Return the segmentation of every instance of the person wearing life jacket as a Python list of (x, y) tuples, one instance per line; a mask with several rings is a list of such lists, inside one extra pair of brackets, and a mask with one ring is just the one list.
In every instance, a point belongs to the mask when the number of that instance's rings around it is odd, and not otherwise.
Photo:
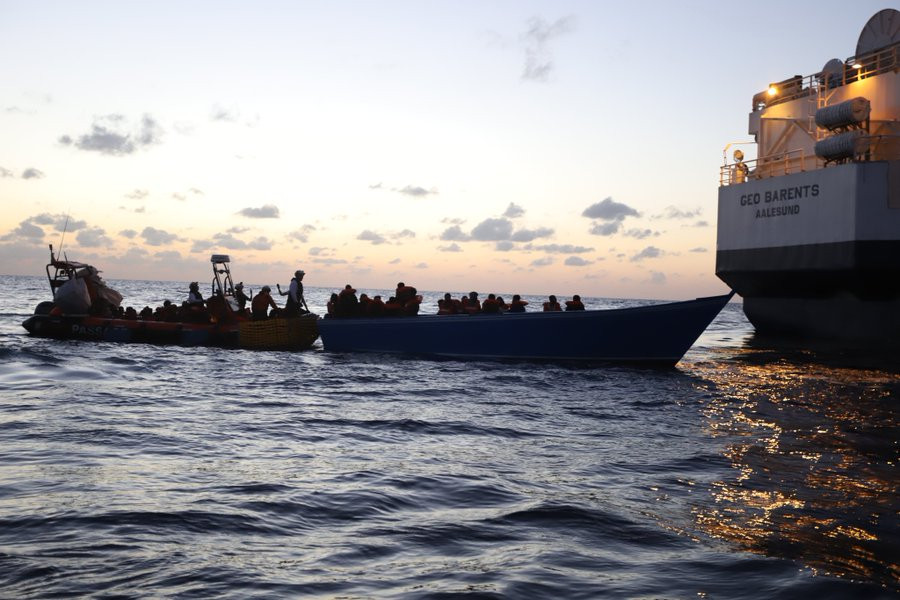
[(525, 306), (529, 303), (526, 301), (522, 300), (520, 295), (516, 294), (512, 297), (512, 300), (509, 306), (509, 313), (522, 313), (526, 312)]
[(291, 280), (288, 292), (283, 292), (280, 287), (280, 284), (276, 284), (278, 292), (281, 296), (288, 296), (283, 312), (287, 316), (296, 316), (302, 313), (308, 313), (309, 311), (304, 298), (302, 280), (305, 274), (304, 270), (297, 270)]
[(331, 316), (335, 316), (337, 311), (338, 299), (339, 298), (337, 293), (332, 293), (328, 302), (326, 306), (327, 314)]
[(382, 299), (381, 295), (375, 295), (372, 299), (367, 306), (367, 316), (375, 318), (384, 316), (385, 312), (385, 304)]
[(497, 300), (501, 314), (502, 313), (508, 312), (509, 308), (509, 305), (504, 301), (503, 297), (499, 296), (497, 296), (496, 300)]
[(199, 290), (199, 286), (198, 282), (191, 282), (189, 286), (189, 292), (188, 297), (186, 302), (188, 306), (195, 307), (202, 307), (204, 303), (204, 300)]
[(247, 303), (250, 299), (244, 291), (244, 287), (242, 282), (239, 282), (234, 289), (234, 297), (238, 305), (240, 311), (243, 312), (246, 308)]
[(396, 316), (401, 316), (403, 313), (403, 306), (396, 298), (392, 296), (388, 300), (384, 305), (384, 314), (389, 317)]
[(469, 314), (475, 314), (480, 313), (482, 309), (481, 304), (478, 298), (478, 292), (472, 291), (469, 295), (465, 310)]
[(563, 311), (555, 295), (550, 295), (547, 302), (543, 302), (543, 312), (552, 312)]
[(438, 301), (439, 309), (437, 315), (450, 315), (457, 314), (458, 301), (453, 299), (450, 293), (445, 293), (444, 298)]
[(490, 293), (485, 301), (481, 304), (481, 312), (484, 314), (500, 314), (500, 304), (493, 293)]
[(581, 300), (580, 296), (576, 294), (573, 296), (572, 300), (565, 302), (565, 311), (584, 311), (585, 307)]
[(268, 310), (271, 306), (273, 315), (278, 313), (279, 309), (271, 295), (271, 289), (267, 284), (260, 289), (262, 290), (253, 297), (251, 304), (252, 319), (257, 320), (267, 319), (268, 314)]
[(412, 286), (407, 286), (402, 282), (398, 282), (395, 294), (395, 299), (401, 304), (405, 306), (408, 302), (416, 297), (417, 293), (417, 289)]
[(340, 317), (354, 317), (359, 315), (359, 301), (356, 295), (356, 290), (348, 283), (343, 290), (339, 293), (338, 304), (339, 310), (337, 311)]

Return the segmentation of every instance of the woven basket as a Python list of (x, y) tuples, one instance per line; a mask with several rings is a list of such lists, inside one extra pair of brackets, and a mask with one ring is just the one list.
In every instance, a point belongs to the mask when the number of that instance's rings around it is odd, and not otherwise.
[(318, 336), (317, 323), (318, 319), (317, 315), (310, 314), (295, 318), (272, 318), (264, 320), (240, 322), (239, 327), (239, 347), (253, 349), (302, 349), (309, 348), (314, 343)]

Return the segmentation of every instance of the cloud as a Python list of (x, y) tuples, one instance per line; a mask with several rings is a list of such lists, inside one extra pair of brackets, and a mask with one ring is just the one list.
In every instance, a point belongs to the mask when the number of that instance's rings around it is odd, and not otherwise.
[(541, 251), (547, 253), (552, 253), (575, 254), (586, 253), (594, 251), (593, 247), (578, 246), (569, 244), (550, 244), (534, 246), (530, 244), (523, 247), (524, 250), (532, 250)]
[(523, 216), (525, 213), (525, 209), (518, 205), (517, 205), (511, 201), (506, 210), (504, 211), (503, 216), (507, 218), (517, 218)]
[(690, 249), (689, 252), (698, 253), (704, 253), (708, 252), (707, 248), (703, 247), (697, 247)]
[(462, 231), (460, 226), (457, 224), (448, 228), (441, 234), (440, 239), (444, 241), (467, 241), (472, 238), (470, 236)]
[(694, 226), (695, 227), (701, 228), (710, 226), (708, 222), (704, 220), (700, 220), (695, 223)]
[(409, 238), (416, 238), (416, 233), (409, 229), (405, 229), (397, 233), (391, 235), (392, 239)]
[(112, 245), (112, 240), (106, 236), (106, 233), (104, 229), (97, 227), (91, 227), (83, 230), (77, 234), (76, 239), (79, 245), (85, 247), (91, 247), (108, 246)]
[(31, 222), (31, 219), (27, 219), (20, 222), (19, 226), (1, 237), (0, 241), (19, 242), (38, 243), (42, 242), (45, 234), (44, 230)]
[(149, 194), (148, 190), (136, 189), (131, 192), (124, 195), (126, 196), (124, 197), (135, 200), (140, 200), (146, 198)]
[(398, 191), (399, 193), (415, 197), (425, 197), (429, 195), (436, 195), (438, 194), (437, 190), (433, 188), (430, 191), (420, 186), (412, 186), (408, 185)]
[(157, 252), (153, 254), (153, 258), (161, 262), (180, 262), (182, 258), (181, 254), (177, 251), (171, 250), (163, 251)]
[(426, 269), (428, 268), (428, 264), (424, 262), (419, 262), (421, 263), (416, 264), (414, 268), (419, 269)]
[(657, 258), (665, 254), (664, 252), (658, 248), (654, 246), (647, 246), (642, 250), (638, 253), (632, 256), (630, 260), (634, 262), (649, 258)]
[(309, 233), (316, 230), (316, 227), (310, 224), (304, 224), (300, 229), (289, 233), (288, 236), (290, 238), (298, 241), (302, 243), (307, 243), (308, 241)]
[(504, 218), (487, 218), (472, 229), (471, 235), (471, 239), (479, 241), (498, 241), (510, 239), (513, 230), (513, 226), (512, 222)]
[(515, 246), (512, 241), (498, 241), (495, 247), (495, 251), (505, 252), (513, 250)]
[(347, 264), (347, 261), (343, 259), (327, 258), (312, 258), (311, 262), (328, 266)]
[(532, 230), (523, 229), (514, 232), (511, 237), (511, 241), (522, 242), (530, 242), (536, 239), (550, 236), (554, 233), (553, 229), (542, 227)]
[(610, 196), (603, 200), (590, 206), (583, 211), (582, 216), (593, 219), (597, 219), (605, 221), (620, 221), (629, 216), (640, 216), (638, 212), (625, 204), (614, 201)]
[(217, 104), (211, 108), (210, 115), (210, 120), (214, 121), (229, 122), (237, 122), (240, 117), (240, 111), (236, 108), (233, 107), (229, 109)]
[(180, 239), (177, 235), (148, 226), (142, 230), (141, 235), (146, 244), (153, 246), (162, 246), (170, 244)]
[(384, 237), (376, 232), (369, 230), (363, 230), (356, 238), (357, 240), (368, 241), (375, 245), (386, 243), (387, 241)]
[(205, 195), (205, 192), (204, 192), (198, 188), (194, 187), (188, 188), (188, 192), (195, 195)]
[(32, 167), (30, 167), (25, 169), (21, 175), (22, 179), (39, 179), (45, 177), (45, 174), (41, 171)]
[(528, 29), (522, 36), (525, 46), (525, 63), (522, 75), (522, 80), (539, 81), (547, 81), (554, 67), (552, 56), (549, 46), (550, 41), (574, 30), (575, 19), (572, 15), (557, 20), (552, 23), (548, 23), (540, 17), (532, 17), (528, 22)]
[(326, 247), (310, 247), (308, 250), (308, 254), (312, 256), (324, 256), (333, 252), (332, 250)]
[(438, 246), (438, 250), (442, 252), (462, 252), (462, 248), (456, 243), (453, 243), (448, 246)]
[(137, 232), (134, 230), (130, 229), (126, 229), (119, 232), (119, 235), (126, 238), (131, 239), (135, 238), (137, 236)]
[(622, 234), (628, 237), (632, 237), (638, 239), (644, 239), (648, 237), (658, 237), (661, 233), (647, 229), (640, 229), (634, 228), (630, 229)]
[(694, 210), (683, 210), (673, 206), (668, 206), (662, 214), (651, 217), (653, 219), (687, 219), (699, 217), (701, 211), (700, 207)]
[(272, 248), (273, 242), (266, 237), (261, 236), (247, 242), (237, 238), (232, 233), (218, 233), (213, 236), (211, 240), (199, 240), (195, 241), (191, 251), (196, 252), (204, 251), (214, 247), (232, 250), (268, 250)]
[(552, 265), (554, 261), (552, 257), (547, 256), (536, 260), (532, 261), (531, 266), (542, 267)]
[(6, 168), (0, 167), (0, 178), (9, 178), (14, 177), (14, 173)]
[(75, 220), (64, 214), (56, 214), (42, 213), (29, 218), (33, 222), (42, 225), (52, 225), (55, 230), (59, 232), (68, 231), (75, 231), (83, 228), (87, 226), (86, 222), (82, 220)]
[(401, 263), (401, 259), (400, 258), (396, 258), (392, 260), (387, 264), (392, 264), (392, 265)]
[(74, 138), (69, 135), (62, 135), (58, 141), (64, 145), (72, 145), (81, 150), (97, 152), (108, 155), (117, 156), (129, 155), (137, 151), (160, 143), (163, 131), (160, 125), (147, 113), (143, 116), (138, 126), (132, 128), (122, 114), (111, 114), (94, 118), (90, 133), (80, 135)]
[(279, 218), (279, 210), (277, 206), (268, 204), (258, 208), (247, 207), (241, 210), (236, 214), (249, 218)]
[(667, 278), (665, 274), (661, 272), (651, 271), (650, 277), (647, 281), (648, 283), (660, 285), (665, 283)]
[(444, 224), (456, 225), (460, 225), (464, 224), (467, 220), (460, 218), (445, 218), (440, 221)]
[(563, 262), (567, 266), (574, 266), (578, 267), (585, 266), (592, 264), (592, 261), (586, 260), (578, 256), (570, 256)]
[(370, 184), (368, 187), (373, 190), (381, 189), (383, 188), (383, 184), (380, 182), (376, 184)]
[(610, 236), (616, 233), (621, 229), (622, 225), (620, 221), (614, 221), (606, 223), (595, 223), (589, 231), (589, 234), (603, 236)]

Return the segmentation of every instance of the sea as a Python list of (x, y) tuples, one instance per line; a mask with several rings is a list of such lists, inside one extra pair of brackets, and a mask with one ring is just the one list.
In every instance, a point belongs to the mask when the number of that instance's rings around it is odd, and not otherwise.
[[(276, 352), (50, 340), (29, 337), (20, 324), (49, 293), (46, 277), (1, 276), (0, 291), (0, 598), (691, 598), (896, 598), (900, 593), (900, 495), (898, 491), (900, 364), (896, 354), (873, 349), (777, 342), (756, 336), (737, 302), (727, 306), (675, 368), (445, 360), (373, 354), (332, 354), (317, 345), (308, 351)], [(110, 280), (136, 309), (186, 298), (187, 282)], [(652, 301), (585, 298), (588, 309), (645, 304)], [(306, 288), (311, 309), (322, 314), (331, 289)], [(437, 291), (426, 292), (422, 312), (433, 311), (444, 290)], [(545, 298), (525, 296), (534, 308)]]

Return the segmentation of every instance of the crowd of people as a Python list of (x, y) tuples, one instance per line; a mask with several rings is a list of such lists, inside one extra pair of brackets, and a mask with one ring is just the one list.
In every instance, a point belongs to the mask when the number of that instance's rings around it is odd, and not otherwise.
[[(358, 296), (356, 290), (349, 283), (339, 292), (333, 293), (327, 305), (328, 316), (338, 318), (361, 317), (409, 316), (418, 314), (422, 298), (417, 292), (416, 288), (399, 282), (394, 295), (385, 302), (380, 295), (369, 296), (363, 293)], [(502, 297), (490, 293), (482, 302), (477, 292), (473, 291), (456, 299), (448, 292), (438, 302), (438, 315), (522, 313), (526, 311), (527, 302), (519, 294), (513, 295), (508, 305)], [(562, 308), (555, 295), (550, 295), (547, 302), (542, 305), (544, 312), (586, 310), (579, 295), (574, 295)]]
[[(327, 304), (327, 316), (336, 318), (413, 316), (418, 314), (423, 299), (415, 287), (399, 282), (393, 295), (385, 301), (381, 295), (358, 294), (350, 283), (341, 290), (332, 294)], [(235, 285), (233, 297), (239, 313), (256, 321), (276, 316), (287, 317), (310, 313), (304, 297), (302, 280), (305, 274), (304, 270), (296, 270), (287, 291), (283, 291), (276, 283), (277, 294), (288, 297), (283, 308), (276, 303), (270, 286), (265, 285), (254, 295), (245, 293), (243, 281)], [(132, 307), (110, 306), (103, 316), (133, 320), (148, 320), (172, 322), (206, 322), (222, 303), (202, 298), (197, 281), (189, 284), (187, 299), (179, 306), (167, 300), (154, 310), (147, 306), (139, 312)], [(477, 292), (473, 291), (456, 299), (448, 292), (438, 302), (438, 315), (462, 315), (516, 313), (525, 313), (528, 303), (516, 293), (508, 304), (503, 297), (491, 293), (482, 301)], [(575, 295), (562, 306), (555, 295), (550, 295), (542, 305), (543, 312), (586, 310), (579, 295)]]

